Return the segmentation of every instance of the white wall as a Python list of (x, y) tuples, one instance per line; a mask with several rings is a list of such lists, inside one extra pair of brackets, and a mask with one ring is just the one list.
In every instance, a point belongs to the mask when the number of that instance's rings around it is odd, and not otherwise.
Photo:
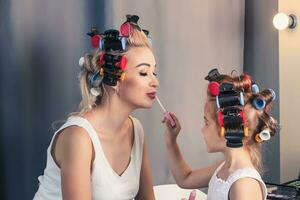
[(300, 109), (299, 105), (300, 95), (299, 83), (300, 65), (300, 28), (299, 24), (300, 14), (300, 2), (297, 0), (286, 0), (282, 1), (279, 1), (279, 12), (284, 12), (288, 14), (295, 14), (298, 18), (298, 26), (294, 29), (287, 29), (279, 32), (279, 59), (280, 81), (280, 115), (282, 128), (280, 138), (280, 154), (281, 182), (285, 182), (289, 180), (297, 178), (300, 170), (300, 153), (299, 149), (300, 145), (299, 122), (299, 117)]
[[(108, 29), (113, 23), (116, 29), (124, 20), (126, 14), (136, 14), (140, 16), (140, 25), (144, 28), (149, 29), (152, 36), (158, 67), (158, 77), (160, 82), (159, 95), (162, 101), (169, 111), (175, 112), (181, 121), (182, 125), (181, 135), (179, 139), (180, 146), (187, 161), (194, 167), (204, 166), (216, 159), (217, 155), (210, 155), (206, 153), (205, 145), (202, 139), (200, 130), (203, 125), (203, 106), (207, 83), (204, 79), (210, 69), (215, 66), (221, 66), (220, 71), (224, 73), (229, 73), (234, 69), (241, 72), (243, 64), (244, 32), (244, 0), (196, 0), (192, 1), (168, 0), (160, 1), (116, 0), (106, 1), (105, 15), (107, 18), (106, 24)], [(172, 181), (166, 161), (166, 153), (163, 139), (164, 127), (161, 123), (162, 112), (156, 103), (152, 110), (146, 111), (143, 110), (136, 112), (136, 116), (142, 121), (147, 135), (151, 161), (155, 184), (167, 183)]]

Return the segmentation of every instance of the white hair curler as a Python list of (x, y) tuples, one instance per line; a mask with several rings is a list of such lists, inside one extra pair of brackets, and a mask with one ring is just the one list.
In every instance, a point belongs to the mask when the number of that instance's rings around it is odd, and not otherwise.
[(255, 140), (258, 142), (266, 141), (270, 140), (271, 136), (270, 131), (269, 129), (265, 129), (263, 130), (258, 134), (255, 136)]

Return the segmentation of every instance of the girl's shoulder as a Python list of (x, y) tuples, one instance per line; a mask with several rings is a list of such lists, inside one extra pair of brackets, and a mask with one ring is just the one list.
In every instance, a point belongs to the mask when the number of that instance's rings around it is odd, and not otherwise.
[[(250, 167), (246, 167), (237, 170), (231, 174), (228, 178), (228, 182), (229, 182), (231, 186), (230, 189), (229, 194), (234, 196), (238, 195), (238, 199), (243, 198), (246, 194), (246, 196), (250, 194), (251, 198), (257, 199), (266, 198), (267, 192), (266, 186), (262, 179), (260, 174), (259, 173), (255, 168)], [(258, 197), (256, 198), (253, 197)]]

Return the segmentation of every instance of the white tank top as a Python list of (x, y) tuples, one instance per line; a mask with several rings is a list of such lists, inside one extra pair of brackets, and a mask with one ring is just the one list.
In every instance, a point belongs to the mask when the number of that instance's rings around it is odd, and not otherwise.
[(132, 149), (130, 162), (127, 168), (120, 177), (112, 168), (105, 156), (98, 136), (91, 124), (84, 118), (77, 116), (71, 116), (63, 126), (56, 131), (47, 150), (47, 163), (44, 171), (44, 175), (38, 177), (39, 183), (39, 187), (33, 199), (34, 200), (62, 200), (60, 168), (56, 164), (51, 154), (51, 147), (56, 134), (65, 128), (74, 125), (84, 128), (90, 137), (92, 142), (95, 154), (91, 175), (92, 199), (95, 200), (125, 200), (134, 199), (139, 189), (139, 184), (143, 150), (144, 136), (144, 132), (141, 124), (136, 118), (130, 117), (133, 123), (134, 135), (134, 143)]
[(229, 191), (233, 183), (238, 180), (242, 178), (251, 178), (256, 179), (260, 183), (263, 193), (263, 199), (266, 199), (267, 195), (267, 190), (266, 186), (257, 170), (253, 168), (247, 168), (239, 169), (234, 172), (230, 174), (226, 181), (222, 180), (221, 178), (217, 177), (217, 174), (221, 168), (225, 163), (224, 161), (215, 171), (213, 175), (210, 180), (208, 190), (207, 200), (228, 200), (229, 198)]

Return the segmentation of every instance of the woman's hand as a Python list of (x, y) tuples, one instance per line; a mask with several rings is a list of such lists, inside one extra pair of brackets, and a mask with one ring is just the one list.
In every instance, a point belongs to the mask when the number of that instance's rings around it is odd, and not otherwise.
[(191, 192), (188, 199), (184, 198), (180, 199), (183, 200), (195, 200), (196, 196), (196, 190), (195, 190), (191, 191)]
[[(167, 144), (170, 144), (176, 142), (176, 139), (181, 129), (181, 127), (180, 123), (178, 119), (174, 114), (170, 112), (166, 112), (162, 121), (162, 123), (165, 123), (167, 128), (165, 132), (165, 137)], [(175, 123), (175, 125), (173, 127), (172, 124), (172, 119)]]

